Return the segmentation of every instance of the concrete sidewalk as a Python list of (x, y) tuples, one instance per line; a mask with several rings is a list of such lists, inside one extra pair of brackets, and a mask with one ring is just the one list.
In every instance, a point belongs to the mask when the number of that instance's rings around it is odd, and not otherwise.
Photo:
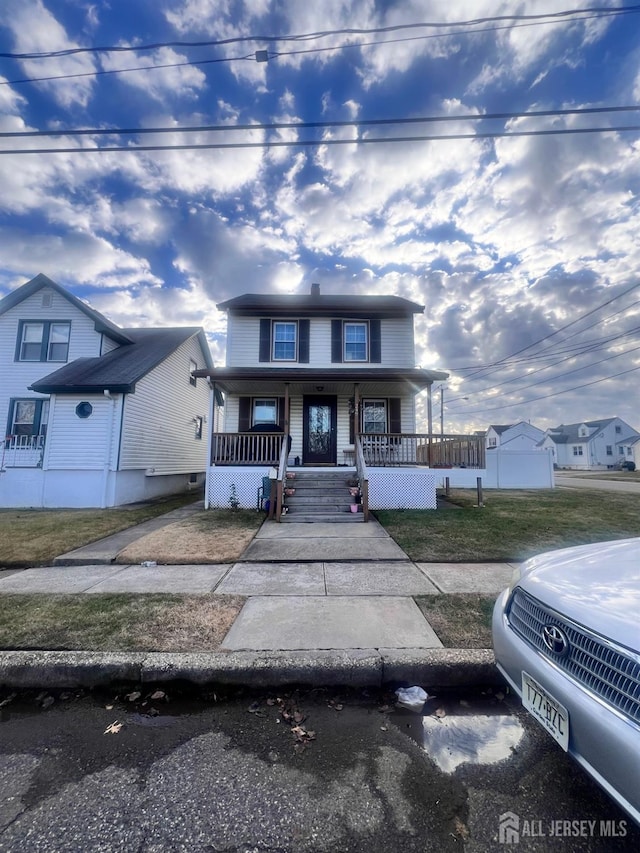
[(200, 510), (197, 505), (173, 512), (56, 559), (55, 566), (23, 570), (0, 577), (0, 594), (182, 593), (244, 596), (248, 598), (217, 653), (172, 655), (0, 652), (0, 683), (35, 686), (89, 684), (137, 674), (134, 681), (180, 678), (260, 685), (348, 683), (378, 685), (394, 680), (443, 686), (464, 683), (490, 683), (496, 679), (491, 651), (445, 649), (412, 597), (474, 591), (496, 596), (511, 580), (514, 563), (413, 563), (375, 519), (364, 525), (285, 524), (266, 521), (239, 561), (231, 565), (124, 565), (113, 563), (118, 552), (142, 535)]

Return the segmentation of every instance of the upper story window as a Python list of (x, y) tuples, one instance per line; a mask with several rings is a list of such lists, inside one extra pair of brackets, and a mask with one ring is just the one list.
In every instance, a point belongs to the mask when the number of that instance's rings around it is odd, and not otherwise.
[(620, 435), (622, 430), (620, 425), (616, 425), (615, 428), (615, 433)]
[(297, 322), (274, 321), (273, 326), (273, 361), (296, 361), (297, 327)]
[(488, 440), (488, 447), (496, 447), (497, 445), (497, 439), (494, 437), (489, 437)]
[(189, 359), (189, 381), (192, 386), (197, 387), (197, 378), (193, 374), (198, 368), (197, 362), (193, 359)]
[(277, 320), (270, 318), (260, 318), (259, 325), (258, 360), (262, 363), (285, 362), (296, 362), (300, 364), (309, 364), (310, 320), (305, 318), (293, 320)]
[(368, 324), (364, 322), (344, 322), (344, 361), (368, 361)]
[(16, 356), (16, 361), (47, 362), (67, 362), (68, 356), (71, 322), (35, 321), (21, 321), (19, 326)]

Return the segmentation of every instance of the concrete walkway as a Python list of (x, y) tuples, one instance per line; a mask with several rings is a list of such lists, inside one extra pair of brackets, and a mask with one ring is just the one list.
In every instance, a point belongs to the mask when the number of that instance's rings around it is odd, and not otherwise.
[[(329, 683), (337, 671), (366, 683), (368, 670), (372, 683), (399, 672), (422, 672), (421, 666), (434, 661), (445, 683), (459, 683), (463, 673), (486, 680), (491, 671), (492, 653), (473, 650), (445, 650), (413, 597), (473, 591), (496, 596), (509, 583), (515, 564), (506, 563), (455, 564), (412, 562), (376, 520), (360, 525), (305, 524), (265, 522), (238, 562), (231, 565), (123, 565), (114, 563), (118, 551), (145, 534), (200, 510), (199, 504), (166, 515), (57, 558), (54, 566), (8, 573), (0, 578), (0, 594), (180, 593), (246, 596), (246, 602), (216, 654), (175, 656), (168, 670), (176, 677), (190, 677), (189, 672), (219, 671), (244, 684), (269, 683), (264, 667), (271, 660), (273, 685), (302, 678), (301, 683)], [(7, 668), (29, 680), (17, 662), (27, 653), (0, 653), (0, 681), (7, 679)], [(139, 655), (121, 656), (123, 667), (140, 666)], [(66, 658), (53, 667), (67, 678), (70, 664)], [(240, 655), (243, 663), (233, 666), (226, 655)], [(87, 677), (99, 678), (94, 658)], [(457, 662), (457, 670), (443, 668), (442, 660)], [(152, 669), (157, 678), (162, 667), (154, 659)], [(285, 656), (286, 665), (277, 664), (272, 656)], [(332, 669), (335, 655), (339, 655), (340, 670)], [(82, 661), (82, 653), (58, 653), (76, 655), (75, 662)], [(292, 671), (290, 655), (298, 656)]]

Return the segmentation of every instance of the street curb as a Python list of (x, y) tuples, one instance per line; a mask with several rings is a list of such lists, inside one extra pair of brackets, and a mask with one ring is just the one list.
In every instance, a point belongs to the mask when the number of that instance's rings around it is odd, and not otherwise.
[(495, 667), (493, 650), (448, 649), (357, 649), (346, 650), (185, 653), (115, 653), (40, 651), (12, 651), (0, 653), (0, 685), (13, 689), (43, 688), (66, 689), (81, 687), (102, 687), (114, 683), (150, 684), (183, 681), (199, 685), (214, 684), (261, 688), (287, 685), (381, 687), (391, 684), (406, 684), (440, 688), (485, 685), (502, 685), (504, 681)]

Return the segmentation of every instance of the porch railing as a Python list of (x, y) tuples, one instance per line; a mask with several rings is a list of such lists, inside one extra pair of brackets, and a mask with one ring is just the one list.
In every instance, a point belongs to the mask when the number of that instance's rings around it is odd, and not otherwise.
[(372, 466), (384, 466), (423, 465), (431, 467), (454, 467), (485, 468), (485, 449), (484, 438), (476, 436), (405, 433), (399, 434), (385, 433), (375, 434), (364, 434), (360, 436), (365, 464)]
[(355, 460), (356, 470), (361, 496), (361, 500), (364, 522), (369, 522), (369, 487), (368, 474), (362, 444), (361, 438), (357, 436), (354, 443), (355, 453)]
[(24, 435), (9, 435), (2, 441), (0, 449), (0, 469), (22, 467), (41, 467), (45, 443), (45, 435), (32, 436)]
[(263, 464), (278, 465), (284, 437), (283, 432), (271, 433), (255, 433), (240, 432), (236, 433), (215, 433), (212, 438), (211, 459), (211, 465), (252, 465)]
[[(452, 467), (485, 468), (485, 438), (473, 435), (410, 433), (369, 433), (359, 435), (363, 464), (374, 467), (381, 466), (424, 466), (441, 468)], [(265, 465), (278, 466), (283, 446), (289, 450), (289, 439), (282, 432), (268, 433), (237, 432), (233, 433), (214, 433), (212, 442), (211, 465)], [(355, 446), (353, 450), (343, 452), (346, 464), (357, 465)]]

